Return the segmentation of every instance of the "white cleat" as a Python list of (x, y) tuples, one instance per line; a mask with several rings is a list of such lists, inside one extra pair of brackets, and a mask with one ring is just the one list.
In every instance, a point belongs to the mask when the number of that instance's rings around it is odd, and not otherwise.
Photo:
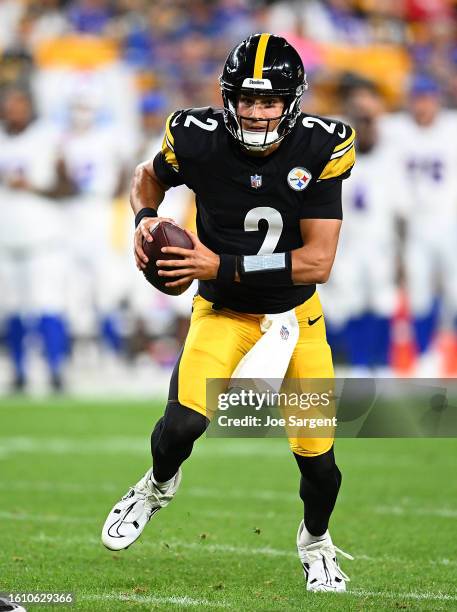
[(180, 484), (182, 475), (180, 468), (167, 488), (163, 493), (151, 480), (152, 472), (152, 467), (139, 482), (131, 488), (123, 498), (113, 507), (106, 520), (102, 530), (101, 540), (105, 547), (115, 551), (127, 548), (138, 539), (152, 516), (162, 508), (168, 505), (173, 498)]
[(304, 544), (301, 537), (304, 527), (303, 519), (299, 526), (297, 537), (297, 546), (299, 557), (303, 567), (305, 577), (307, 581), (307, 591), (312, 592), (346, 592), (346, 582), (350, 581), (349, 577), (342, 571), (338, 564), (336, 557), (336, 552), (347, 558), (353, 560), (353, 557), (333, 545), (330, 535), (326, 535), (322, 540), (308, 544)]
[(18, 604), (12, 602), (8, 599), (1, 597), (0, 598), (0, 611), (3, 612), (26, 612), (26, 609)]

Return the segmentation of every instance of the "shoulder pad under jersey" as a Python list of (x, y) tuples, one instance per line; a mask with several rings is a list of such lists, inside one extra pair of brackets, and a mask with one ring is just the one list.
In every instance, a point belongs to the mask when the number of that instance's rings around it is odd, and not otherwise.
[(311, 130), (311, 134), (309, 138), (309, 145), (314, 155), (318, 156), (320, 159), (322, 170), (318, 178), (320, 180), (335, 178), (343, 179), (348, 177), (355, 162), (355, 149), (354, 145), (355, 137), (355, 130), (350, 126), (338, 120), (310, 115), (302, 115), (299, 120), (303, 128)]
[(171, 114), (166, 121), (166, 128), (162, 146), (162, 151), (168, 164), (179, 172), (179, 160), (202, 158), (200, 159), (210, 158), (220, 136), (225, 128), (222, 110), (205, 107), (179, 110)]

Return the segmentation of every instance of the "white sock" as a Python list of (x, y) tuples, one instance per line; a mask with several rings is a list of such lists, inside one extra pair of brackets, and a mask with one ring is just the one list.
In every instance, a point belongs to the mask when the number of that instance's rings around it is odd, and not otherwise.
[(303, 522), (303, 529), (300, 535), (300, 544), (305, 546), (311, 544), (315, 542), (322, 541), (331, 537), (328, 530), (323, 534), (319, 536), (315, 536), (308, 532)]
[(153, 475), (151, 475), (151, 480), (156, 487), (163, 493), (171, 484), (173, 481), (175, 477), (174, 476), (170, 479), (166, 481), (162, 482), (160, 482), (156, 481)]

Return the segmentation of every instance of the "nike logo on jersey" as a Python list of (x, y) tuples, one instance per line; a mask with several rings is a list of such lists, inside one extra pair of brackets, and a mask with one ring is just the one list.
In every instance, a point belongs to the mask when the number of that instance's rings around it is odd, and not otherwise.
[(339, 136), (343, 139), (346, 135), (346, 127), (344, 124), (342, 127), (342, 131), (340, 132), (339, 130), (338, 135)]
[(321, 315), (314, 319), (310, 319), (312, 318), (308, 317), (308, 325), (311, 326), (313, 325), (322, 318), (323, 315)]

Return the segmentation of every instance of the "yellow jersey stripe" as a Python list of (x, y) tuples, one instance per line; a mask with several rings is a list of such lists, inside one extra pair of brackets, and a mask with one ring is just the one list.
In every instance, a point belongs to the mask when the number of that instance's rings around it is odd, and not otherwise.
[(253, 78), (256, 79), (262, 79), (263, 69), (267, 45), (270, 35), (271, 34), (266, 33), (262, 33), (259, 40), (255, 58)]
[(352, 147), (354, 147), (354, 142), (353, 142), (350, 144), (345, 148), (337, 152), (332, 154), (330, 158), (331, 160), (342, 156), (343, 155)]
[(351, 133), (347, 139), (342, 143), (338, 145), (334, 148), (333, 153), (334, 153), (344, 148), (354, 141), (355, 137), (356, 134), (354, 129), (352, 127), (351, 129)]
[(354, 165), (355, 161), (355, 147), (351, 146), (342, 156), (331, 160), (327, 164), (319, 177), (319, 180), (326, 179), (335, 178), (343, 174), (347, 171)]
[(172, 113), (167, 119), (166, 122), (166, 136), (168, 139), (169, 143), (171, 146), (172, 148), (174, 145), (174, 138), (171, 132), (170, 126), (170, 122), (173, 115)]
[(174, 150), (169, 146), (167, 138), (165, 134), (162, 145), (162, 152), (165, 158), (165, 160), (169, 165), (173, 167), (174, 170), (179, 171), (179, 166)]
[(179, 171), (179, 166), (174, 150), (174, 138), (171, 132), (170, 126), (170, 122), (172, 115), (170, 115), (166, 122), (166, 128), (165, 133), (162, 144), (162, 152), (164, 156), (167, 163), (172, 166), (175, 171)]

